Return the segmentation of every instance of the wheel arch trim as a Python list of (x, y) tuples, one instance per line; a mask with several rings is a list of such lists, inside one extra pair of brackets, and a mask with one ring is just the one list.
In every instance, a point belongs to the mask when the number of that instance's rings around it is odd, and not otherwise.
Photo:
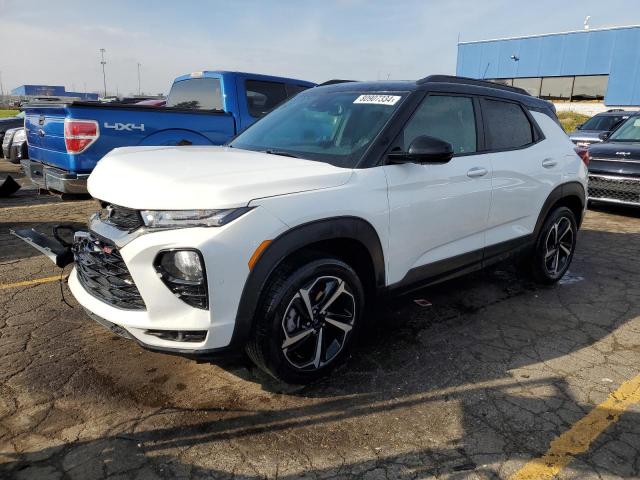
[[(553, 189), (545, 201), (539, 214), (533, 234), (533, 238), (537, 238), (544, 223), (554, 205), (565, 199), (575, 198), (579, 200), (583, 211), (586, 205), (586, 194), (584, 186), (580, 182), (572, 181), (573, 182), (564, 183), (559, 185)], [(580, 218), (576, 218), (576, 222), (579, 228), (580, 227), (583, 215), (581, 214)]]
[(269, 278), (278, 266), (289, 256), (295, 252), (319, 242), (330, 240), (354, 240), (362, 244), (366, 249), (372, 261), (374, 272), (376, 289), (384, 288), (386, 280), (384, 254), (380, 238), (374, 227), (367, 221), (359, 217), (349, 216), (341, 216), (312, 221), (294, 227), (284, 232), (274, 239), (262, 253), (250, 273), (243, 288), (236, 316), (234, 330), (230, 345), (238, 347), (246, 342), (253, 327), (255, 313), (262, 293)]

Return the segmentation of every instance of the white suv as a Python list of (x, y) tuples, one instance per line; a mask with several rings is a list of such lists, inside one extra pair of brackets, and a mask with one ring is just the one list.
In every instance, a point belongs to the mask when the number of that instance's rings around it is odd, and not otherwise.
[(559, 125), (552, 106), (517, 89), (458, 77), (433, 76), (414, 82), (341, 82), (304, 91), (253, 125), (225, 147), (158, 147), (117, 149), (102, 159), (88, 181), (89, 192), (102, 203), (102, 210), (90, 219), (88, 232), (77, 232), (74, 248), (76, 266), (68, 283), (77, 300), (101, 323), (151, 349), (197, 355), (243, 346), (255, 363), (276, 378), (301, 384), (324, 374), (344, 358), (359, 328), (370, 319), (365, 312), (376, 295), (405, 291), (477, 270), (519, 252), (524, 256), (534, 279), (549, 285), (559, 280), (569, 268), (585, 207), (587, 168)]

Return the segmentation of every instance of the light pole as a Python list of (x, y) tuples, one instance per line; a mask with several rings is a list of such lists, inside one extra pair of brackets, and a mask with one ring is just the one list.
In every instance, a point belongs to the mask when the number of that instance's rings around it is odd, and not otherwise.
[(104, 96), (105, 97), (107, 96), (106, 77), (105, 68), (106, 62), (104, 58), (105, 49), (101, 48), (100, 50), (101, 54), (101, 61), (103, 76)]
[(4, 92), (2, 80), (2, 73), (0, 70), (0, 98), (3, 99), (4, 97)]
[(141, 63), (138, 62), (137, 65), (138, 83), (138, 96), (142, 95), (141, 94), (141, 80), (140, 71)]

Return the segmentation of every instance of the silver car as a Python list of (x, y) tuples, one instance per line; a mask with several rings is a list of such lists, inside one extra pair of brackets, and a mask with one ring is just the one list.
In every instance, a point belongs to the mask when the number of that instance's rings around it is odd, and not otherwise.
[(623, 122), (636, 112), (620, 110), (621, 109), (613, 109), (596, 115), (577, 127), (577, 129), (569, 134), (570, 139), (578, 146), (582, 147), (586, 147), (593, 143), (597, 143), (603, 141), (605, 134), (609, 134), (619, 126)]

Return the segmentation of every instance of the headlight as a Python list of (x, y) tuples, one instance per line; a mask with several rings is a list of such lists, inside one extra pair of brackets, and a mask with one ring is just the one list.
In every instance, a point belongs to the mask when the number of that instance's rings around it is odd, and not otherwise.
[(193, 227), (218, 227), (226, 224), (239, 217), (250, 210), (252, 207), (242, 207), (242, 208), (215, 210), (166, 210), (162, 211), (146, 210), (141, 211), (142, 218), (146, 226), (152, 228), (170, 228)]
[(16, 143), (22, 142), (26, 141), (26, 134), (24, 129), (19, 129), (21, 130), (16, 131), (13, 137), (13, 142)]

